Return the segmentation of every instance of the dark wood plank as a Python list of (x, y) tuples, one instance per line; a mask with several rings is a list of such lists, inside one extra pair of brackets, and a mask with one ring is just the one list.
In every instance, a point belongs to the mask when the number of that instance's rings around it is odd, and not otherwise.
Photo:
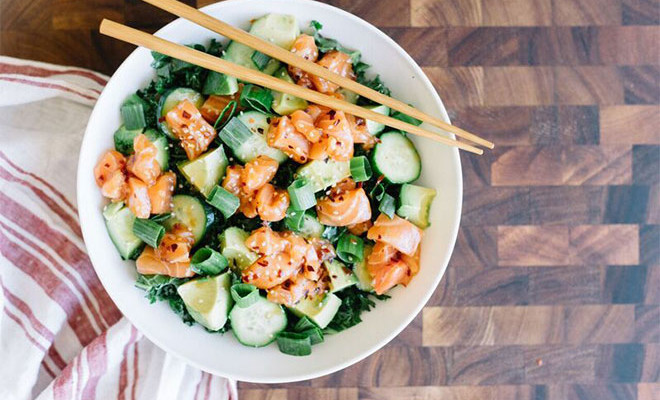
[[(349, 369), (315, 380), (275, 385), (239, 384), (241, 399), (319, 399), (323, 400), (396, 399), (647, 400), (660, 398), (660, 227), (660, 3), (656, 0), (385, 0), (327, 0), (377, 25), (408, 51), (423, 68), (443, 100), (454, 123), (496, 142), (496, 149), (478, 157), (461, 153), (464, 189), (462, 222), (451, 264), (424, 311), (389, 346)], [(151, 32), (175, 18), (139, 0), (36, 1), (6, 0), (0, 3), (0, 54), (91, 68), (110, 75), (134, 48), (98, 34), (98, 22), (105, 17)], [(183, 0), (201, 7), (215, 0)]]

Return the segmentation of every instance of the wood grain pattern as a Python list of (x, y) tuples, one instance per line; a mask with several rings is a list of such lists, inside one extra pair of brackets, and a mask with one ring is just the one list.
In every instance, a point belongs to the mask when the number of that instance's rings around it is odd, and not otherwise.
[(632, 183), (632, 152), (630, 147), (622, 146), (602, 146), (567, 146), (527, 147), (521, 146), (509, 148), (501, 148), (494, 152), (500, 154), (492, 165), (491, 176), (491, 183), (496, 186), (505, 186), (590, 185), (615, 185)]
[[(463, 216), (454, 252), (445, 275), (423, 312), (389, 345), (359, 363), (335, 374), (308, 381), (275, 385), (239, 384), (240, 399), (401, 400), (473, 399), (558, 400), (655, 400), (660, 398), (660, 106), (660, 2), (656, 0), (328, 0), (380, 27), (421, 65), (442, 98), (453, 122), (496, 142), (497, 148), (481, 157), (461, 155), (464, 189)], [(152, 33), (174, 17), (137, 0), (5, 0), (0, 3), (0, 54), (92, 68), (110, 75), (133, 48), (100, 35), (96, 26), (104, 16)], [(188, 5), (205, 6), (216, 0), (184, 0)]]
[(601, 138), (601, 143), (640, 144), (660, 144), (660, 136), (657, 129), (660, 124), (660, 115), (658, 106), (635, 105), (633, 106), (619, 106), (603, 107), (600, 114)]

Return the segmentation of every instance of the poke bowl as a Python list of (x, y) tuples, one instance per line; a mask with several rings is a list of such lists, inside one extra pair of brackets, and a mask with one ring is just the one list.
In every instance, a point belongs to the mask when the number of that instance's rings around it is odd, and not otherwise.
[[(287, 382), (314, 378), (342, 369), (372, 354), (399, 334), (423, 308), (444, 274), (456, 240), (461, 213), (462, 189), (459, 150), (326, 108), (139, 48), (126, 59), (109, 81), (92, 112), (81, 149), (77, 176), (79, 217), (89, 256), (103, 285), (120, 310), (146, 337), (163, 349), (208, 372), (250, 382)], [(306, 0), (231, 0), (204, 7), (203, 11), (352, 79), (449, 121), (445, 108), (428, 78), (407, 53), (381, 31), (355, 16), (328, 5)], [(230, 42), (191, 22), (179, 19), (162, 28), (156, 35), (408, 122), (421, 122), (283, 64), (236, 42)]]

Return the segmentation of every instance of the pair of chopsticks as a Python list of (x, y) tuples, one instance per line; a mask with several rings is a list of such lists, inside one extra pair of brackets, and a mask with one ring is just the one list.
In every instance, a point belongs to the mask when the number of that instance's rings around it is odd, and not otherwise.
[[(445, 136), (344, 101), (273, 77), (264, 73), (229, 62), (200, 51), (189, 48), (109, 20), (104, 19), (100, 26), (100, 32), (105, 35), (170, 56), (207, 69), (232, 76), (244, 81), (302, 98), (308, 101), (379, 123), (476, 154), (483, 154), (483, 150), (465, 142), (451, 139)], [(293, 53), (214, 18), (192, 7), (175, 0), (142, 0), (148, 3), (250, 47), (271, 57), (337, 84), (362, 96), (440, 128), (470, 142), (491, 149), (495, 147), (493, 143), (436, 118), (393, 98), (382, 94), (357, 82), (334, 73)]]

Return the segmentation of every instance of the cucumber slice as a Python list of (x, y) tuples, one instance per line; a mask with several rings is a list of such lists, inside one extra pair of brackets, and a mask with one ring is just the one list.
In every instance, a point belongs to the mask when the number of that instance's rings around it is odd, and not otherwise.
[(168, 141), (166, 137), (162, 134), (153, 129), (147, 129), (144, 133), (150, 141), (154, 144), (157, 149), (156, 159), (160, 166), (162, 171), (166, 171), (169, 167), (169, 150), (170, 146)]
[(144, 242), (133, 233), (133, 225), (136, 218), (129, 208), (124, 206), (124, 203), (120, 202), (116, 203), (111, 203), (106, 206), (103, 211), (103, 215), (108, 233), (123, 260), (134, 259), (140, 252), (143, 246)]
[[(307, 108), (308, 104), (306, 100), (289, 94), (273, 91), (273, 96), (272, 109), (280, 115), (288, 115), (294, 112), (294, 111)], [(284, 80), (290, 83), (294, 83), (293, 79), (289, 75), (286, 67), (281, 67), (274, 75), (274, 77)]]
[[(299, 229), (295, 229), (287, 224), (287, 228), (292, 230), (306, 238), (321, 238), (323, 232), (325, 228), (318, 220), (315, 216), (305, 212), (302, 218), (302, 223)], [(302, 211), (294, 211), (297, 212), (304, 212)]]
[(404, 184), (401, 188), (399, 200), (399, 206), (396, 212), (399, 216), (408, 220), (423, 229), (427, 228), (430, 224), (429, 217), (431, 204), (437, 193), (435, 189), (428, 188), (416, 185), (408, 184)]
[(203, 87), (202, 92), (205, 95), (232, 95), (238, 92), (239, 89), (237, 79), (228, 75), (213, 71), (209, 71)]
[(345, 288), (356, 284), (358, 281), (353, 272), (337, 259), (323, 264), (327, 271), (330, 278), (330, 287), (332, 294)]
[[(283, 152), (267, 145), (267, 134), (270, 127), (269, 118), (272, 116), (256, 111), (247, 111), (239, 114), (236, 118), (240, 121), (251, 131), (252, 135), (248, 136), (243, 133), (244, 141), (239, 145), (232, 147), (232, 149), (237, 158), (243, 162), (248, 162), (253, 160), (260, 155), (265, 155), (281, 163), (288, 159), (287, 155)], [(242, 130), (242, 127), (237, 127), (237, 130)]]
[(170, 111), (183, 100), (187, 99), (193, 103), (198, 109), (202, 106), (204, 99), (200, 93), (190, 88), (175, 88), (165, 93), (160, 100), (157, 112), (159, 118), (158, 125), (161, 131), (169, 137), (175, 138), (164, 118), (165, 118), (168, 112)]
[(220, 236), (220, 245), (222, 255), (233, 265), (234, 269), (242, 270), (253, 264), (259, 257), (256, 253), (249, 249), (245, 244), (246, 239), (248, 238), (249, 234), (243, 230), (237, 227), (229, 227)]
[[(249, 32), (254, 35), (289, 50), (300, 32), (296, 19), (292, 16), (274, 14), (270, 14), (256, 20), (252, 25)], [(268, 75), (272, 75), (280, 68), (281, 64), (278, 60), (271, 58), (265, 66), (261, 69), (254, 63), (253, 58), (255, 50), (243, 44), (236, 42), (231, 42), (226, 49), (223, 59), (248, 68), (258, 70)]]
[(330, 292), (324, 295), (320, 295), (312, 299), (304, 298), (292, 307), (288, 309), (299, 317), (306, 316), (319, 326), (322, 330), (331, 322), (338, 310), (342, 302), (340, 298)]
[(296, 39), (300, 34), (299, 24), (295, 16), (291, 15), (278, 14), (270, 13), (254, 21), (250, 29), (250, 33), (265, 40), (267, 40), (276, 45), (284, 48), (290, 50)]
[(273, 303), (260, 296), (255, 303), (245, 308), (239, 307), (233, 307), (230, 313), (232, 331), (239, 342), (246, 346), (257, 347), (262, 347), (267, 345), (275, 340), (277, 333), (281, 332), (286, 328), (287, 320), (286, 314), (283, 308), (278, 304)]
[(312, 184), (315, 192), (323, 190), (350, 176), (350, 165), (349, 161), (337, 161), (329, 159), (331, 160), (316, 160), (309, 162), (297, 170), (297, 177), (305, 179), (308, 182)]
[(220, 181), (223, 177), (228, 164), (228, 160), (225, 154), (222, 146), (219, 147), (204, 154), (194, 160), (181, 162), (177, 166), (186, 179), (202, 193), (207, 198), (211, 191)]
[(232, 280), (231, 273), (228, 272), (214, 277), (202, 278), (191, 280), (179, 286), (177, 290), (191, 316), (201, 325), (212, 331), (216, 331), (222, 328), (226, 322), (233, 303), (230, 291)]
[[(241, 43), (232, 41), (228, 46), (223, 57), (226, 60), (250, 69), (259, 70), (259, 69), (252, 59), (255, 50)], [(271, 75), (279, 69), (282, 63), (275, 59), (271, 59), (261, 71), (266, 74)], [(228, 78), (236, 80), (234, 79), (236, 78), (230, 77)]]
[[(380, 123), (369, 120), (366, 120), (366, 125), (368, 132), (372, 134), (372, 135), (376, 135), (380, 133), (385, 129), (385, 125)], [(365, 106), (365, 108), (377, 113), (387, 116), (389, 116), (390, 108), (384, 105), (374, 105), (370, 106)]]
[(355, 263), (353, 267), (353, 272), (357, 280), (357, 287), (361, 290), (370, 292), (374, 290), (372, 283), (373, 279), (367, 268), (367, 257), (372, 253), (373, 246), (365, 243), (364, 248), (363, 259), (360, 261)]
[(142, 129), (138, 129), (132, 130), (126, 129), (125, 125), (121, 125), (114, 133), (113, 137), (116, 150), (126, 156), (128, 156), (134, 153), (134, 149), (133, 144), (135, 137), (142, 133)]
[(396, 184), (412, 182), (418, 178), (421, 172), (421, 160), (413, 143), (405, 136), (398, 132), (391, 131), (381, 134), (380, 141), (374, 148), (371, 155), (373, 168), (376, 172), (376, 175), (381, 174), (390, 182)]
[(172, 199), (173, 206), (171, 216), (163, 223), (168, 231), (172, 229), (175, 224), (179, 223), (189, 228), (192, 232), (196, 243), (200, 241), (204, 236), (208, 222), (208, 218), (206, 210), (201, 200), (195, 197), (187, 195), (175, 195)]
[[(167, 170), (169, 165), (169, 143), (166, 137), (153, 129), (147, 129), (144, 133), (147, 137), (157, 148), (157, 160), (160, 166), (163, 171)], [(135, 137), (142, 133), (142, 129), (132, 130), (127, 130), (123, 124), (114, 134), (115, 149), (126, 156), (132, 155), (134, 151), (133, 145)]]
[(343, 96), (345, 101), (354, 104), (356, 104), (360, 96), (356, 93), (347, 89), (341, 87), (336, 91), (339, 93)]

